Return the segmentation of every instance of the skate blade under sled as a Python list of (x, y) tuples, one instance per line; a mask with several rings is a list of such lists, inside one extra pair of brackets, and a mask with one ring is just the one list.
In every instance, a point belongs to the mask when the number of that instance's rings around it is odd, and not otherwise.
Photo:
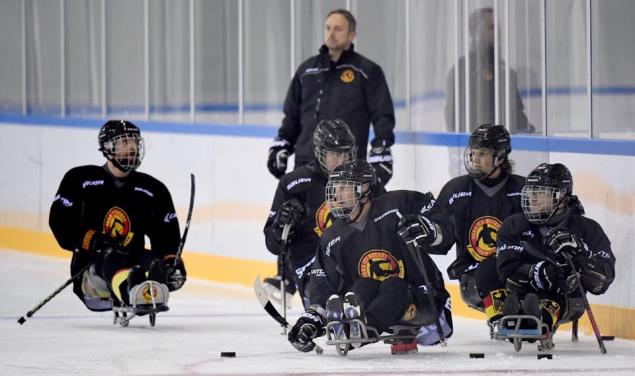
[(136, 316), (148, 315), (151, 326), (155, 326), (157, 313), (168, 311), (169, 307), (167, 306), (169, 295), (169, 291), (166, 285), (155, 281), (147, 280), (133, 287), (130, 291), (130, 295), (131, 305), (113, 306), (113, 315), (114, 313), (113, 323), (125, 327), (129, 325), (130, 320)]
[[(346, 356), (352, 348), (358, 348), (367, 344), (374, 343), (381, 341), (387, 344), (391, 344), (391, 351), (393, 354), (402, 353), (409, 353), (416, 352), (416, 344), (414, 343), (419, 327), (414, 326), (396, 325), (390, 327), (392, 334), (378, 335), (377, 330), (368, 326), (359, 319), (354, 318), (352, 319), (344, 319), (340, 321), (332, 321), (326, 324), (327, 340), (325, 345), (334, 345), (339, 355)], [(349, 330), (344, 329), (348, 327)]]
[[(508, 315), (501, 318), (498, 323), (494, 324), (491, 328), (491, 338), (498, 340), (509, 340), (514, 344), (514, 348), (517, 353), (521, 350), (523, 342), (538, 342), (538, 351), (549, 350), (554, 347), (553, 340), (553, 333), (546, 324), (536, 317), (531, 315)], [(523, 322), (529, 324), (529, 328), (522, 327)]]

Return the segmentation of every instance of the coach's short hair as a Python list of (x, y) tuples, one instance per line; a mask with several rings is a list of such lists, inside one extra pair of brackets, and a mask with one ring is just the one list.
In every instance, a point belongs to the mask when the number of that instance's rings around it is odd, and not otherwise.
[(339, 14), (343, 16), (347, 21), (349, 24), (349, 32), (355, 32), (356, 30), (356, 20), (352, 13), (349, 11), (345, 9), (337, 9), (330, 11), (327, 15), (325, 19), (329, 17), (334, 14)]

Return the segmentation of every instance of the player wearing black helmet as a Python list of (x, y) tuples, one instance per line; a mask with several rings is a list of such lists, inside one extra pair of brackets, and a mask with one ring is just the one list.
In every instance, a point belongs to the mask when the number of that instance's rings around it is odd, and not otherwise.
[(453, 226), (447, 231), (437, 231), (435, 242), (431, 249), (432, 253), (447, 254), (453, 245), (456, 245), (456, 258), (447, 270), (450, 278), (459, 280), (462, 299), (471, 307), (486, 313), (489, 323), (496, 321), (502, 313), (502, 306), (506, 292), (504, 284), (498, 280), (496, 272), (496, 242), (499, 229), (504, 219), (510, 215), (521, 211), (520, 193), (524, 183), (524, 177), (513, 174), (509, 155), (511, 151), (510, 135), (502, 125), (485, 124), (480, 126), (471, 133), (464, 155), (464, 161), (468, 174), (452, 179), (442, 188), (433, 210), (422, 218), (412, 218), (410, 223), (423, 231), (431, 231), (430, 225), (449, 216)]
[[(72, 252), (71, 274), (75, 274), (87, 265), (91, 264), (90, 268), (74, 281), (74, 291), (89, 309), (97, 311), (110, 310), (114, 305), (135, 306), (140, 309), (152, 301), (160, 309), (167, 309), (168, 291), (179, 289), (185, 281), (186, 273), (181, 260), (175, 268), (174, 260), (180, 240), (179, 226), (170, 194), (164, 184), (149, 175), (136, 171), (140, 165), (144, 154), (143, 140), (139, 128), (129, 121), (111, 119), (101, 127), (98, 138), (99, 148), (108, 161), (102, 166), (82, 166), (71, 169), (64, 176), (51, 207), (49, 224), (60, 246)], [(145, 236), (150, 239), (152, 251), (145, 249)], [(152, 285), (146, 281), (146, 274), (149, 270)]]
[[(526, 184), (522, 190), (522, 212), (511, 216), (504, 221), (497, 240), (498, 254), (497, 260), (499, 276), (513, 294), (508, 298), (513, 304), (506, 302), (505, 307), (516, 307), (516, 311), (523, 309), (523, 313), (536, 316), (553, 331), (559, 322), (565, 322), (578, 318), (584, 311), (581, 295), (577, 289), (576, 272), (580, 274), (580, 281), (584, 290), (596, 295), (604, 293), (615, 278), (615, 260), (609, 240), (598, 223), (584, 216), (584, 211), (573, 191), (572, 175), (567, 167), (559, 163), (552, 164), (542, 163), (528, 175)], [(572, 269), (566, 258), (571, 259), (576, 270)], [(506, 312), (512, 315), (519, 312)]]
[[(291, 228), (288, 247), (288, 260), (284, 260), (291, 273), (291, 281), (286, 284), (286, 292), (293, 294), (297, 284), (301, 297), (304, 297), (302, 280), (308, 265), (314, 256), (319, 239), (325, 229), (331, 225), (333, 219), (330, 210), (326, 204), (324, 191), (329, 173), (338, 165), (356, 158), (357, 147), (354, 136), (344, 121), (337, 119), (333, 120), (322, 120), (317, 126), (313, 134), (314, 160), (308, 164), (283, 176), (279, 182), (264, 230), (266, 245), (270, 252), (279, 255), (283, 246), (281, 237), (284, 226), (288, 224)], [(280, 278), (265, 278), (265, 289), (273, 300), (280, 301)]]
[[(341, 164), (331, 172), (326, 190), (327, 200), (331, 213), (337, 218), (320, 239), (316, 261), (312, 266), (307, 286), (307, 296), (310, 302), (310, 306), (291, 329), (288, 339), (297, 350), (307, 352), (313, 348), (313, 339), (325, 333), (324, 327), (328, 320), (341, 320), (345, 314), (348, 319), (358, 318), (369, 327), (375, 328), (378, 334), (385, 331), (394, 323), (415, 323), (422, 328), (416, 338), (417, 343), (427, 345), (438, 343), (439, 337), (435, 329), (427, 330), (439, 319), (445, 338), (451, 334), (452, 328), (449, 295), (444, 287), (443, 277), (430, 257), (423, 253), (424, 266), (432, 285), (430, 290), (424, 288), (424, 278), (406, 244), (398, 232), (398, 223), (403, 215), (425, 213), (433, 204), (433, 194), (410, 191), (393, 191), (377, 196), (372, 189), (377, 183), (374, 167), (364, 160), (357, 160)], [(350, 323), (350, 334), (352, 339), (360, 335), (358, 324)], [(436, 306), (431, 306), (427, 294), (432, 294)]]

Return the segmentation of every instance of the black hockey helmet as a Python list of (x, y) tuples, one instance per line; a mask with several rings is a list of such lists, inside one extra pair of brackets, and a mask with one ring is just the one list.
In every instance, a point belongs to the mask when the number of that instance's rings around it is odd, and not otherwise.
[(137, 126), (130, 122), (125, 120), (110, 120), (101, 127), (98, 137), (99, 149), (107, 159), (113, 162), (117, 168), (125, 172), (132, 171), (139, 167), (144, 156), (145, 152), (143, 138), (141, 137), (140, 130)]
[[(468, 142), (464, 155), (464, 162), (467, 172), (472, 178), (481, 179), (488, 177), (495, 169), (501, 166), (506, 162), (511, 151), (511, 140), (509, 132), (501, 125), (483, 124), (474, 130), (470, 136)], [(485, 171), (476, 163), (475, 159), (476, 153), (485, 151), (492, 153), (492, 165), (490, 171)]]
[[(319, 122), (313, 134), (314, 154), (324, 172), (329, 173), (334, 167), (332, 163), (327, 163), (327, 153), (334, 153), (337, 161), (340, 163), (356, 159), (357, 149), (355, 138), (347, 124), (342, 120), (336, 119), (334, 120), (323, 120)], [(329, 169), (329, 164), (332, 166)]]
[(377, 180), (375, 169), (365, 160), (354, 160), (342, 164), (338, 166), (330, 173), (328, 182), (326, 188), (326, 201), (330, 208), (331, 213), (337, 218), (348, 218), (355, 208), (359, 204), (360, 200), (370, 195)]
[(546, 222), (555, 214), (562, 203), (567, 201), (572, 195), (572, 189), (573, 185), (572, 176), (568, 168), (562, 164), (558, 163), (553, 164), (543, 163), (530, 172), (521, 193), (521, 205), (526, 218), (529, 222), (537, 224), (542, 224)]

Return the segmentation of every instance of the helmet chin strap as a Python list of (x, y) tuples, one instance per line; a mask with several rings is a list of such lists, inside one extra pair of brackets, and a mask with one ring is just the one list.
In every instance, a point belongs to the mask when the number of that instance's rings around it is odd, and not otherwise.
[[(120, 178), (126, 177), (130, 174), (131, 170), (126, 171), (119, 163), (114, 157), (106, 157), (107, 159), (110, 163), (117, 171), (111, 171), (111, 172), (115, 177)], [(122, 176), (117, 176), (120, 175)]]
[(498, 156), (496, 159), (495, 157), (493, 169), (485, 176), (478, 180), (483, 180), (487, 179), (496, 171), (501, 168), (505, 160), (506, 159), (498, 160)]
[[(351, 212), (352, 214), (355, 210), (355, 209), (359, 208), (359, 210), (355, 216), (354, 218), (348, 217), (347, 220), (348, 223), (353, 223), (359, 219), (364, 210), (366, 203), (367, 205), (370, 201), (367, 195), (359, 199), (356, 205), (352, 210)], [(362, 202), (365, 198), (366, 200), (367, 201), (363, 202)], [(361, 202), (361, 207), (360, 205)]]

